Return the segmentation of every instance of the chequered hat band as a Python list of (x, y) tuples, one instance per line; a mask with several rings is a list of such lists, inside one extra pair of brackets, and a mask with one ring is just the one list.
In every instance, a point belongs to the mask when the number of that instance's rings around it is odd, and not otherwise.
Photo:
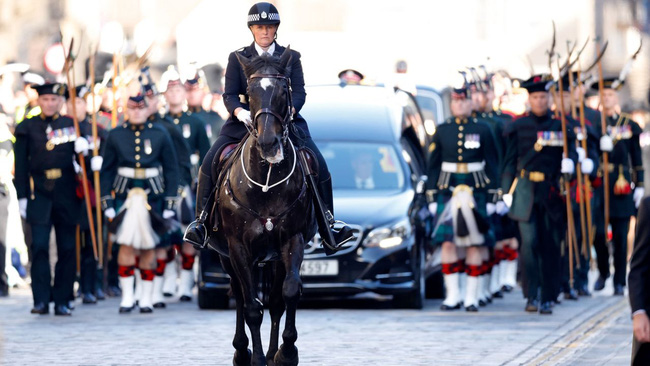
[(267, 21), (266, 20), (276, 21), (280, 21), (280, 18), (279, 13), (269, 13), (263, 12), (260, 14), (249, 14), (248, 17), (248, 22), (257, 22), (261, 20)]

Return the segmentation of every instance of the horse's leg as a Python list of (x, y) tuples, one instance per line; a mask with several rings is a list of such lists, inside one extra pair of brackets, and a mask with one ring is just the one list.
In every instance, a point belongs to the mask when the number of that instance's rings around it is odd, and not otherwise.
[(302, 283), (299, 272), (303, 257), (304, 242), (302, 237), (299, 233), (291, 239), (288, 245), (283, 248), (282, 255), (282, 261), (285, 267), (286, 272), (286, 276), (284, 280), (282, 293), (286, 306), (286, 312), (285, 327), (282, 335), (283, 343), (274, 358), (276, 366), (293, 366), (298, 365), (298, 349), (294, 346), (297, 339), (297, 332), (295, 324), (296, 311), (302, 288)]
[(266, 357), (269, 366), (273, 366), (274, 364), (273, 358), (277, 352), (279, 344), (279, 324), (285, 309), (285, 303), (282, 294), (282, 290), (286, 271), (282, 262), (278, 261), (273, 263), (274, 269), (274, 273), (272, 286), (270, 290), (269, 301), (269, 311), (271, 318), (271, 333), (270, 342)]
[(222, 258), (222, 265), (231, 278), (230, 283), (232, 292), (236, 300), (236, 329), (232, 344), (236, 351), (233, 360), (233, 366), (247, 366), (251, 364), (251, 352), (248, 348), (249, 340), (246, 334), (245, 329), (244, 314), (243, 316), (244, 302), (243, 297), (239, 281), (233, 268), (232, 267), (228, 258)]
[(266, 365), (266, 361), (262, 346), (260, 331), (264, 311), (262, 302), (257, 298), (257, 280), (253, 275), (252, 261), (247, 253), (249, 251), (242, 242), (237, 245), (230, 245), (230, 262), (239, 281), (240, 289), (243, 300), (243, 313), (245, 321), (249, 328), (251, 335), (253, 352), (251, 366)]

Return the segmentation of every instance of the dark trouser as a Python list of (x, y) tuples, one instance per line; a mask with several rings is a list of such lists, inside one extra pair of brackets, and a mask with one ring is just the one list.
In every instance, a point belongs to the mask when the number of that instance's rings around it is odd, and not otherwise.
[(557, 267), (559, 263), (560, 253), (557, 231), (557, 224), (552, 222), (546, 213), (544, 207), (537, 203), (534, 203), (530, 219), (526, 222), (520, 221), (519, 226), (521, 237), (521, 250), (522, 260), (527, 281), (527, 291), (524, 295), (529, 299), (537, 299), (538, 290), (541, 288), (541, 301), (546, 302), (555, 300), (558, 292), (559, 276)]
[[(117, 243), (113, 243), (111, 251), (110, 258), (106, 263), (106, 285), (110, 287), (119, 287), (118, 272), (118, 268), (117, 259), (119, 250), (119, 246)], [(104, 288), (104, 269), (99, 269), (98, 267), (96, 277), (95, 275), (96, 281), (95, 288)], [(107, 241), (104, 239), (104, 255), (107, 260), (108, 258), (107, 245)]]
[[(588, 253), (583, 253), (582, 234), (582, 227), (580, 219), (580, 212), (576, 205), (573, 211), (577, 241), (572, 250), (573, 258), (574, 279), (573, 288), (578, 289), (585, 287), (588, 283), (588, 276), (589, 268)], [(569, 282), (570, 278), (569, 263), (569, 252), (568, 243), (567, 241), (561, 261), (562, 275), (562, 291), (567, 292), (570, 290)], [(588, 252), (590, 250), (588, 240), (586, 243)], [(578, 266), (578, 261), (575, 256), (579, 257), (579, 269)]]
[(0, 296), (8, 294), (8, 279), (5, 270), (6, 254), (7, 248), (5, 240), (6, 237), (7, 227), (8, 212), (7, 208), (9, 203), (9, 193), (5, 190), (1, 188), (0, 197)]
[[(625, 286), (626, 282), (627, 250), (627, 238), (630, 220), (629, 218), (610, 218), (610, 222), (612, 229), (612, 244), (614, 264), (614, 276), (613, 281), (614, 285), (620, 285)], [(594, 245), (597, 255), (597, 260), (599, 272), (602, 278), (608, 278), (610, 274), (609, 255), (609, 251), (607, 247), (604, 233), (597, 233), (596, 239)]]
[[(310, 137), (303, 137), (297, 138), (292, 131), (288, 134), (297, 148), (303, 146), (308, 148), (314, 152), (318, 161), (319, 169), (318, 180), (319, 178), (319, 188), (321, 197), (333, 215), (333, 205), (332, 184), (327, 164), (320, 151), (314, 142)], [(218, 177), (212, 172), (216, 172), (216, 166), (219, 162), (214, 160), (216, 155), (221, 153), (222, 149), (229, 144), (239, 143), (238, 139), (224, 135), (220, 135), (210, 149), (204, 158), (201, 167), (201, 172), (212, 177), (212, 182), (216, 182)], [(197, 197), (197, 206), (201, 200), (201, 197)], [(299, 145), (296, 141), (300, 141)]]
[(80, 271), (80, 282), (81, 292), (84, 294), (94, 294), (97, 280), (97, 262), (95, 259), (91, 238), (90, 231), (82, 231), (80, 244), (81, 248), (81, 257), (80, 262), (81, 266)]
[(75, 226), (67, 224), (54, 224), (56, 237), (57, 253), (58, 258), (55, 268), (55, 277), (53, 287), (51, 284), (51, 279), (49, 257), (49, 242), (52, 223), (46, 224), (32, 224), (32, 247), (33, 259), (31, 271), (32, 285), (34, 304), (43, 303), (48, 304), (52, 298), (56, 305), (67, 305), (73, 290), (75, 271)]

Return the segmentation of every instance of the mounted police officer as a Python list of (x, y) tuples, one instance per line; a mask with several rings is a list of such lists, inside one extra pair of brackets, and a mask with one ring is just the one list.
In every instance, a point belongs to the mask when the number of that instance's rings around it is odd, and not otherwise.
[[(623, 295), (626, 282), (627, 252), (627, 237), (631, 216), (636, 215), (636, 211), (645, 192), (643, 187), (644, 175), (639, 137), (642, 131), (638, 124), (630, 118), (628, 114), (620, 112), (618, 93), (625, 82), (617, 77), (604, 79), (603, 99), (601, 103), (606, 118), (607, 128), (607, 134), (601, 137), (600, 150), (609, 153), (609, 166), (602, 165), (602, 174), (609, 174), (609, 214), (612, 231), (612, 240), (614, 263), (614, 275), (613, 279), (614, 295)], [(599, 291), (604, 288), (605, 280), (610, 276), (609, 260), (609, 254), (606, 244), (604, 224), (602, 230), (597, 230), (594, 245), (596, 250), (599, 273), (599, 277), (594, 286), (594, 290)], [(596, 190), (596, 200), (599, 214), (594, 219), (604, 223), (604, 190), (602, 187)]]
[[(530, 111), (507, 126), (505, 132), (507, 144), (504, 162), (501, 188), (505, 193), (503, 197), (505, 203), (510, 206), (508, 215), (518, 222), (521, 235), (521, 250), (527, 286), (523, 295), (528, 299), (525, 311), (551, 314), (553, 303), (557, 299), (559, 284), (560, 243), (565, 231), (565, 209), (560, 192), (559, 180), (562, 174), (569, 175), (573, 174), (577, 157), (575, 150), (573, 130), (566, 131), (569, 156), (563, 158), (563, 134), (561, 121), (555, 118), (549, 107), (549, 95), (547, 87), (552, 81), (551, 75), (535, 75), (521, 85), (529, 92)], [(541, 287), (541, 306), (538, 299), (538, 292)]]
[[(203, 223), (207, 214), (202, 215), (215, 181), (217, 177), (212, 176), (212, 163), (215, 156), (219, 156), (225, 146), (238, 143), (247, 135), (246, 124), (252, 124), (252, 117), (249, 111), (247, 89), (247, 81), (236, 54), (249, 58), (255, 56), (270, 55), (279, 57), (286, 49), (275, 42), (280, 21), (280, 16), (275, 6), (264, 1), (252, 6), (249, 11), (247, 24), (254, 38), (253, 43), (230, 54), (225, 76), (225, 85), (224, 102), (230, 114), (228, 121), (222, 128), (219, 136), (206, 156), (199, 175), (199, 183), (197, 195), (197, 220), (186, 229), (185, 239), (202, 248), (207, 241), (207, 232)], [(337, 232), (331, 228), (334, 223), (333, 210), (332, 181), (326, 163), (319, 150), (311, 138), (306, 120), (298, 113), (305, 102), (304, 78), (299, 53), (291, 49), (291, 96), (293, 103), (293, 126), (290, 130), (290, 138), (299, 145), (305, 146), (315, 153), (319, 164), (318, 187), (313, 187), (325, 203), (327, 212), (322, 212), (328, 219), (334, 238), (335, 243), (328, 243), (333, 247), (352, 239), (352, 230), (345, 226)]]
[[(87, 150), (88, 142), (82, 138), (77, 138), (72, 118), (59, 115), (63, 100), (64, 86), (55, 82), (36, 86), (41, 113), (20, 123), (15, 132), (15, 181), (21, 214), (32, 226), (32, 263), (31, 272), (34, 306), (31, 312), (37, 314), (47, 314), (49, 310), (49, 303), (53, 298), (55, 305), (55, 315), (71, 315), (68, 302), (72, 293), (75, 273), (74, 261), (75, 253), (75, 224), (78, 220), (80, 201), (75, 192), (77, 184), (74, 161), (75, 154)], [(55, 229), (58, 260), (55, 269), (54, 285), (51, 284), (49, 253), (50, 233), (53, 225)]]
[(142, 293), (139, 304), (141, 314), (153, 312), (152, 296), (156, 265), (154, 249), (160, 242), (161, 231), (165, 230), (164, 220), (173, 218), (178, 185), (178, 166), (172, 144), (168, 133), (147, 120), (149, 114), (144, 95), (129, 97), (127, 107), (128, 121), (121, 126), (110, 131), (103, 154), (103, 163), (101, 172), (102, 207), (106, 217), (114, 221), (115, 241), (120, 245), (118, 257), (120, 284), (122, 288), (122, 298), (119, 313), (129, 313), (134, 307), (134, 283), (135, 257), (139, 254), (139, 266), (142, 283)]
[[(479, 300), (483, 293), (479, 277), (483, 271), (483, 260), (480, 247), (489, 245), (489, 226), (486, 209), (488, 196), (487, 189), (495, 184), (498, 167), (498, 158), (492, 133), (488, 125), (471, 116), (471, 106), (467, 87), (453, 89), (451, 103), (452, 117), (438, 127), (429, 148), (428, 180), (427, 185), (431, 211), (436, 217), (436, 228), (434, 232), (433, 245), (442, 245), (442, 267), (446, 293), (446, 297), (441, 306), (442, 310), (459, 309), (462, 301), (466, 311), (478, 312)], [(465, 295), (460, 290), (460, 272), (466, 272), (467, 276)]]

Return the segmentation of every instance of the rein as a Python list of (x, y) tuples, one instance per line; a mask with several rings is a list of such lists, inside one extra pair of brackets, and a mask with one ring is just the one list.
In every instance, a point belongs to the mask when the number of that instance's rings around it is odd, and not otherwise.
[[(277, 73), (273, 74), (255, 73), (249, 76), (249, 80), (260, 78), (266, 78), (284, 80), (287, 86), (286, 92), (287, 96), (287, 110), (284, 117), (278, 113), (269, 108), (262, 108), (256, 112), (252, 120), (256, 121), (258, 117), (264, 114), (269, 114), (275, 117), (282, 122), (282, 141), (285, 145), (288, 138), (288, 124), (293, 120), (293, 116), (292, 112), (293, 106), (292, 94), (291, 79), (285, 75)], [(251, 135), (256, 139), (258, 138), (257, 130), (252, 125), (245, 124), (246, 127)]]
[[(294, 158), (293, 163), (291, 170), (287, 176), (281, 180), (269, 186), (269, 181), (273, 164), (269, 164), (269, 171), (268, 169), (266, 184), (263, 185), (253, 180), (248, 174), (245, 167), (244, 160), (244, 156), (243, 151), (240, 154), (240, 158), (243, 172), (248, 181), (252, 183), (257, 186), (262, 188), (262, 191), (266, 193), (270, 188), (273, 188), (286, 181), (292, 176), (295, 170), (296, 162), (297, 158), (295, 148), (292, 141), (289, 138), (289, 142), (291, 146)], [(243, 150), (244, 150), (248, 142), (248, 138), (244, 143)]]

